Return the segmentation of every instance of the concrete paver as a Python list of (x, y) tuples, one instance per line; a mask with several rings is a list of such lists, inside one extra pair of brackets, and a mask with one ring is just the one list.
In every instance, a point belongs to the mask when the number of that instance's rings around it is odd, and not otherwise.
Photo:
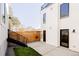
[(44, 42), (34, 42), (32, 43), (28, 43), (28, 47), (29, 46), (33, 48), (37, 51), (44, 56), (79, 56), (79, 52), (71, 51), (70, 49), (63, 47), (56, 47), (48, 44)]
[(10, 47), (7, 49), (6, 56), (15, 56), (15, 54), (13, 48), (14, 47)]
[(77, 52), (71, 51), (70, 49), (63, 47), (58, 47), (54, 50), (50, 50), (52, 51), (44, 55), (47, 56), (45, 55), (49, 56), (79, 56), (79, 53)]
[(27, 45), (29, 46), (36, 50), (36, 51), (40, 51), (38, 52), (43, 55), (47, 53), (51, 50), (55, 49), (56, 47), (53, 46), (45, 43), (46, 42), (33, 42), (35, 43), (31, 43)]

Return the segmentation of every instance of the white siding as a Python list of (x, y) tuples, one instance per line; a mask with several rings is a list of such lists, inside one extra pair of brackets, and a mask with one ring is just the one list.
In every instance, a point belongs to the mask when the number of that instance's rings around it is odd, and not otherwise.
[(7, 28), (8, 23), (7, 14), (6, 8), (5, 11), (5, 16), (6, 14), (5, 18), (6, 22), (5, 25), (2, 21), (1, 9), (2, 5), (1, 7), (2, 4), (0, 4), (0, 56), (1, 56), (5, 55), (7, 47), (7, 40), (6, 40), (8, 36), (6, 35), (8, 35), (7, 30), (8, 26)]

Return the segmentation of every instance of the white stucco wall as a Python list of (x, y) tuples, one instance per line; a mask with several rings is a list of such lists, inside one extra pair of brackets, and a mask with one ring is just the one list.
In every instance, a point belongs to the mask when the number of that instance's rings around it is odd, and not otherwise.
[(0, 56), (4, 56), (6, 52), (7, 46), (7, 39), (8, 35), (7, 31), (8, 33), (7, 28), (8, 28), (7, 25), (8, 27), (8, 22), (6, 8), (5, 11), (5, 16), (6, 14), (5, 19), (6, 20), (5, 25), (2, 20), (2, 16), (1, 11), (2, 13), (1, 9), (2, 5), (1, 7), (2, 4), (0, 4)]
[(57, 30), (58, 32), (58, 16), (57, 18), (58, 14), (58, 4), (54, 4), (52, 5), (47, 8), (43, 10), (42, 9), (42, 14), (46, 13), (46, 24), (44, 25), (42, 21), (43, 29), (44, 30), (46, 30), (46, 43), (56, 46), (58, 46), (58, 42), (57, 44), (58, 40), (58, 37), (57, 39), (58, 34)]
[[(60, 19), (60, 29), (69, 29), (69, 48), (75, 51), (78, 51), (79, 53), (79, 4), (75, 3), (71, 3), (69, 6), (69, 17), (64, 18)], [(76, 32), (74, 33), (73, 34), (73, 30), (74, 28)]]
[[(53, 4), (50, 6), (41, 11), (42, 15), (45, 13), (47, 14), (46, 19), (46, 23), (44, 26), (42, 21), (42, 27), (44, 31), (46, 28), (46, 43), (48, 43), (55, 46), (60, 46), (60, 29), (69, 29), (69, 49), (71, 49), (71, 50), (79, 52), (79, 4), (75, 3), (70, 3), (69, 6), (69, 17), (67, 17), (60, 19), (60, 4)], [(75, 29), (75, 33), (73, 33), (73, 29)]]
[(7, 34), (6, 29), (6, 28), (2, 26), (5, 26), (0, 24), (0, 56), (3, 55), (5, 55), (6, 50), (7, 46), (7, 40), (6, 42), (7, 36), (6, 32)]

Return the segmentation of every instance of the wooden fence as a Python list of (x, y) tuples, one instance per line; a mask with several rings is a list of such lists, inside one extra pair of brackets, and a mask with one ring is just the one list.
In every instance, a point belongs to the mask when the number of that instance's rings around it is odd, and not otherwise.
[(38, 31), (31, 31), (19, 32), (9, 31), (9, 37), (16, 40), (20, 41), (24, 43), (35, 42), (36, 41), (40, 41), (41, 37), (40, 33), (42, 32)]

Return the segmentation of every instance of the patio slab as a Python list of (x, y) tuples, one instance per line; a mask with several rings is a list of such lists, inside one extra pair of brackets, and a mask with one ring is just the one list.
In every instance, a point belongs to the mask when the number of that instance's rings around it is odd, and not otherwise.
[(71, 51), (70, 49), (63, 47), (58, 47), (54, 50), (50, 50), (52, 51), (44, 55), (47, 56), (79, 56), (79, 53), (74, 51)]
[(6, 56), (15, 56), (15, 54), (13, 48), (14, 47), (8, 47), (6, 54)]
[(32, 43), (28, 43), (27, 45), (33, 48), (37, 51), (44, 56), (79, 56), (79, 52), (71, 51), (70, 49), (63, 47), (56, 47), (52, 45), (50, 45), (44, 42), (34, 42)]
[(50, 51), (55, 49), (57, 47), (44, 43), (46, 42), (33, 42), (35, 43), (31, 43), (27, 45), (31, 47), (34, 49), (40, 53), (40, 54), (44, 55)]

